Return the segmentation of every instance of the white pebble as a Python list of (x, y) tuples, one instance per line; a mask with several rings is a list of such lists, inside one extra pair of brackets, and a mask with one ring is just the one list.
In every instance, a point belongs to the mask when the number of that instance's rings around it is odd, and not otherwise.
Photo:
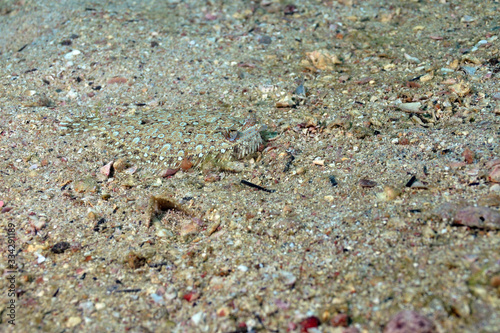
[(191, 317), (192, 322), (196, 325), (199, 325), (203, 319), (204, 313), (201, 311)]
[(244, 265), (240, 265), (237, 267), (240, 271), (245, 272), (249, 271), (248, 270), (248, 267)]
[(82, 53), (80, 52), (82, 51), (77, 50), (73, 50), (70, 52), (63, 56), (66, 60), (70, 60), (74, 58), (76, 56)]

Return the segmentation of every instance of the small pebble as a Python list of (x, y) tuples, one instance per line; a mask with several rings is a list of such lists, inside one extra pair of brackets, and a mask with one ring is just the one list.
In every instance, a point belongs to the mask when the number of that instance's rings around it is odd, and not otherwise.
[(302, 167), (300, 167), (296, 169), (296, 174), (299, 175), (305, 174), (306, 170), (306, 168)]
[(488, 177), (488, 181), (494, 182), (496, 183), (500, 183), (500, 165), (496, 165), (490, 173), (489, 173)]
[(204, 313), (201, 311), (191, 317), (191, 319), (194, 325), (199, 325), (202, 321), (204, 317)]
[(113, 77), (106, 82), (109, 84), (124, 84), (128, 82), (128, 80), (126, 78), (122, 77)]
[(183, 299), (189, 302), (192, 302), (199, 298), (199, 294), (195, 292), (191, 291), (183, 295)]
[(259, 39), (259, 43), (262, 44), (268, 45), (272, 43), (272, 41), (271, 37), (265, 35), (263, 36)]
[(73, 316), (75, 317), (70, 317), (66, 323), (66, 327), (69, 328), (74, 327), (78, 325), (82, 322), (82, 319), (79, 317)]
[(498, 274), (493, 276), (490, 279), (490, 285), (495, 288), (496, 288), (500, 287), (500, 275)]
[(367, 179), (362, 179), (360, 180), (359, 181), (359, 185), (364, 188), (371, 188), (377, 186), (377, 183), (374, 181)]
[(412, 63), (416, 63), (417, 64), (421, 62), (420, 59), (417, 58), (410, 55), (406, 53), (404, 53), (404, 58), (410, 62)]
[(401, 193), (401, 191), (391, 186), (384, 186), (383, 197), (381, 197), (387, 201), (391, 201), (397, 198)]
[(67, 242), (61, 241), (63, 242), (56, 243), (51, 249), (52, 252), (56, 254), (60, 254), (65, 252), (66, 250), (70, 248), (70, 244)]
[(491, 186), (489, 190), (490, 190), (490, 192), (500, 193), (500, 184), (495, 184)]
[(486, 207), (476, 207), (470, 206), (461, 209), (456, 213), (454, 218), (453, 223), (457, 225), (461, 225), (483, 229), (492, 230), (500, 230), (500, 213), (496, 210)]
[(74, 58), (76, 56), (82, 53), (80, 52), (82, 51), (76, 50), (72, 50), (72, 51), (64, 55), (64, 57), (66, 60), (70, 60)]
[(309, 329), (318, 327), (320, 325), (320, 321), (317, 317), (313, 316), (310, 316), (300, 322), (300, 323), (301, 333), (305, 333), (309, 332)]

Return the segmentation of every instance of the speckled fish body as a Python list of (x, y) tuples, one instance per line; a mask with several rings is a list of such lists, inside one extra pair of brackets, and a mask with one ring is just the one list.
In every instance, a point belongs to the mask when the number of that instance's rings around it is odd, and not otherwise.
[(93, 135), (104, 138), (108, 143), (108, 149), (119, 157), (124, 157), (136, 164), (147, 164), (153, 166), (177, 168), (183, 159), (188, 159), (197, 167), (206, 160), (217, 161), (228, 161), (240, 159), (256, 151), (263, 141), (260, 133), (265, 127), (260, 124), (252, 117), (242, 121), (229, 116), (223, 112), (204, 110), (170, 110), (168, 111), (145, 112), (124, 116), (118, 116), (111, 118), (106, 118), (90, 115), (72, 118), (61, 122), (60, 127), (64, 135), (74, 135), (78, 136)]

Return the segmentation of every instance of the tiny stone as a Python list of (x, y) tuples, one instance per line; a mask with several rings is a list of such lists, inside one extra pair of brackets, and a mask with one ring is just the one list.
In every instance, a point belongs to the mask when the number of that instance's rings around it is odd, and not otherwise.
[(51, 251), (56, 254), (60, 254), (65, 252), (66, 250), (70, 248), (70, 244), (67, 242), (63, 242), (65, 241), (55, 244), (51, 249)]
[(500, 275), (497, 274), (497, 275), (491, 277), (490, 281), (490, 285), (495, 288), (496, 288), (500, 287)]
[(496, 210), (486, 207), (471, 207), (466, 207), (456, 212), (453, 222), (454, 224), (461, 225), (483, 229), (494, 230), (500, 230), (500, 213)]
[(359, 185), (364, 188), (369, 188), (374, 187), (378, 184), (376, 182), (368, 179), (362, 179), (359, 181)]
[(95, 308), (98, 312), (99, 311), (105, 308), (106, 306), (106, 304), (104, 303), (97, 303), (95, 304)]
[(306, 168), (302, 167), (300, 167), (296, 169), (296, 174), (299, 175), (305, 174), (306, 170)]
[(74, 316), (76, 317), (70, 317), (67, 322), (66, 325), (66, 327), (70, 328), (79, 325), (82, 321), (83, 320), (79, 317)]
[(495, 184), (491, 186), (489, 190), (491, 191), (489, 192), (493, 192), (500, 193), (500, 184)]
[(384, 197), (387, 201), (391, 201), (397, 198), (401, 193), (401, 191), (391, 186), (386, 186), (385, 185), (383, 195), (384, 193)]
[(489, 181), (497, 183), (500, 183), (500, 165), (496, 165), (490, 173), (489, 172), (488, 179)]
[(259, 43), (262, 44), (268, 45), (272, 43), (272, 39), (268, 36), (265, 35), (263, 36), (259, 39)]
[(326, 195), (328, 196), (324, 196), (324, 200), (330, 203), (333, 203), (334, 201), (334, 197), (331, 195)]

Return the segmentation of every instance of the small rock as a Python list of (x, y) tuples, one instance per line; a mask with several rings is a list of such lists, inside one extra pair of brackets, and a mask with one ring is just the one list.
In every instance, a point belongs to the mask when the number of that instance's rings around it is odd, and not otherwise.
[(296, 174), (299, 175), (305, 174), (306, 170), (306, 168), (302, 167), (298, 167), (296, 170)]
[(95, 308), (98, 312), (99, 311), (105, 308), (106, 306), (106, 304), (104, 303), (97, 303), (95, 304)]
[(412, 63), (416, 63), (417, 64), (421, 62), (420, 59), (417, 58), (410, 55), (406, 53), (404, 53), (404, 58), (410, 62)]
[(204, 317), (204, 313), (201, 311), (192, 316), (191, 319), (194, 325), (199, 325), (202, 321)]
[(364, 188), (371, 188), (377, 186), (377, 183), (374, 181), (367, 179), (362, 179), (360, 180), (359, 181), (359, 185)]
[(46, 257), (45, 257), (42, 255), (38, 253), (36, 253), (37, 257), (37, 263), (40, 264), (46, 261)]
[(124, 84), (128, 82), (128, 80), (126, 78), (122, 77), (112, 77), (114, 78), (110, 78), (107, 82), (109, 84)]
[(500, 184), (493, 184), (490, 188), (489, 190), (492, 192), (496, 193), (500, 193)]
[(333, 203), (334, 201), (334, 197), (331, 195), (326, 195), (325, 197), (324, 195), (324, 200), (330, 203)]
[(189, 302), (192, 302), (199, 298), (200, 295), (197, 293), (192, 291), (183, 295), (183, 299)]
[(300, 325), (301, 329), (301, 333), (305, 333), (309, 332), (309, 329), (318, 327), (320, 325), (320, 321), (317, 317), (313, 316), (310, 316), (301, 321), (299, 325)]
[(490, 280), (490, 285), (495, 288), (496, 288), (500, 287), (500, 274), (498, 274), (496, 275), (491, 277)]
[(500, 230), (500, 212), (487, 207), (474, 207), (470, 206), (461, 209), (456, 213), (452, 223), (458, 225), (463, 225), (471, 227), (490, 230)]
[(394, 187), (390, 186), (384, 186), (384, 190), (382, 194), (378, 197), (381, 199), (385, 201), (391, 201), (397, 198), (401, 193), (402, 192), (398, 189)]
[(496, 165), (490, 173), (489, 173), (488, 177), (488, 181), (494, 182), (496, 183), (500, 183), (500, 165)]
[(72, 50), (72, 51), (64, 55), (64, 57), (66, 60), (70, 60), (74, 58), (76, 56), (82, 53), (80, 52), (82, 51), (76, 50)]
[(426, 317), (415, 311), (406, 310), (400, 312), (393, 317), (389, 322), (384, 329), (383, 333), (433, 333), (437, 332), (436, 328), (434, 323)]
[(428, 189), (428, 187), (420, 181), (418, 180), (416, 180), (410, 187), (410, 188), (421, 189)]
[(66, 250), (70, 248), (70, 244), (67, 242), (62, 241), (54, 245), (51, 249), (52, 252), (56, 254), (64, 253)]
[(404, 111), (414, 113), (418, 113), (420, 110), (421, 105), (422, 107), (422, 103), (420, 102), (413, 102), (409, 103), (401, 103), (395, 106)]
[(466, 15), (462, 17), (460, 21), (463, 23), (470, 23), (476, 20), (475, 18), (469, 15)]
[(262, 36), (259, 40), (260, 45), (261, 44), (268, 45), (272, 43), (272, 41), (271, 37), (270, 37), (266, 35)]
[(82, 321), (83, 320), (79, 317), (73, 316), (75, 317), (70, 317), (66, 323), (66, 327), (70, 328), (79, 325)]

